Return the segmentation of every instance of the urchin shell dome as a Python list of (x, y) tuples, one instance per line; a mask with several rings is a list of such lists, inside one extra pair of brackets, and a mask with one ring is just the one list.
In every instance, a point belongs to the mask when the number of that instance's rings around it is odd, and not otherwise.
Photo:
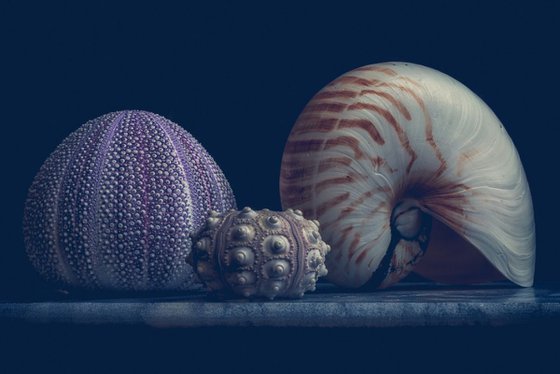
[(196, 285), (196, 276), (186, 261), (191, 249), (190, 235), (198, 230), (204, 223), (210, 210), (225, 211), (236, 207), (234, 195), (223, 173), (210, 155), (193, 136), (176, 124), (158, 114), (142, 111), (121, 111), (107, 114), (90, 121), (68, 136), (44, 163), (31, 185), (24, 210), (24, 237), (27, 254), (35, 268), (48, 280), (76, 288), (119, 290), (175, 290), (188, 289)]

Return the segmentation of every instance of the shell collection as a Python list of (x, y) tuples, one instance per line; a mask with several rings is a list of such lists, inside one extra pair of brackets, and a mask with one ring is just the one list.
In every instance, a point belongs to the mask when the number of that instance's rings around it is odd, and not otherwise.
[(297, 120), (286, 144), (281, 167), (280, 185), (283, 208), (300, 208), (307, 218), (320, 220), (322, 237), (334, 248), (327, 258), (328, 279), (339, 285), (349, 287), (387, 287), (401, 279), (413, 270), (428, 278), (450, 282), (466, 283), (486, 281), (502, 276), (521, 286), (532, 286), (535, 261), (535, 230), (531, 197), (525, 174), (515, 147), (503, 126), (488, 106), (470, 90), (449, 76), (430, 68), (408, 63), (382, 63), (359, 68), (340, 76), (317, 93), (307, 105)]
[(202, 226), (210, 209), (225, 211), (235, 207), (234, 195), (223, 173), (208, 153), (190, 134), (174, 123), (158, 115), (142, 111), (121, 111), (107, 114), (86, 123), (66, 138), (44, 163), (30, 188), (24, 211), (24, 237), (28, 255), (35, 268), (47, 279), (74, 288), (121, 290), (182, 290), (196, 286), (197, 279), (186, 259), (191, 249), (191, 235)]
[(299, 116), (286, 143), (281, 167), (280, 189), (283, 212), (245, 208), (237, 212), (234, 195), (221, 169), (203, 147), (185, 130), (163, 117), (146, 111), (115, 111), (88, 122), (67, 137), (44, 163), (30, 188), (24, 211), (24, 236), (27, 253), (34, 267), (48, 280), (77, 289), (136, 290), (190, 290), (201, 280), (211, 292), (248, 297), (299, 297), (313, 289), (321, 276), (342, 287), (388, 287), (413, 271), (432, 280), (453, 283), (474, 283), (504, 278), (524, 287), (533, 285), (535, 258), (535, 229), (530, 191), (519, 155), (506, 130), (488, 106), (470, 90), (452, 78), (433, 69), (409, 63), (384, 63), (361, 67), (340, 76), (317, 93)]
[(231, 211), (224, 213), (212, 212), (205, 226), (194, 238), (193, 262), (200, 278), (212, 292), (240, 295), (246, 297), (265, 297), (271, 299), (278, 297), (302, 297), (305, 291), (314, 291), (318, 277), (328, 274), (324, 264), (325, 256), (331, 249), (321, 238), (319, 231), (319, 222), (305, 219), (300, 211), (289, 209), (283, 212), (277, 212), (266, 210), (255, 211), (247, 207), (240, 211)]

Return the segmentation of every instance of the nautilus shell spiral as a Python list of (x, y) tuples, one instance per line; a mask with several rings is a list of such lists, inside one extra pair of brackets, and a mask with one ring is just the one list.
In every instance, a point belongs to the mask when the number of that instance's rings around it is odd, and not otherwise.
[(425, 277), (438, 281), (454, 283), (480, 282), (506, 278), (521, 286), (531, 286), (534, 278), (535, 250), (535, 229), (530, 191), (518, 153), (504, 127), (489, 107), (469, 89), (449, 76), (430, 68), (408, 63), (382, 63), (358, 68), (337, 78), (316, 94), (301, 113), (289, 136), (282, 160), (280, 186), (283, 208), (301, 209), (306, 218), (320, 220), (322, 237), (333, 247), (326, 260), (330, 281), (345, 287), (387, 287), (414, 271)]
[(232, 210), (226, 213), (211, 212), (206, 224), (194, 238), (194, 249), (192, 253), (192, 261), (200, 278), (210, 291), (224, 296), (233, 295), (251, 298), (264, 297), (270, 299), (281, 297), (293, 298), (302, 297), (306, 291), (314, 291), (318, 278), (328, 273), (324, 263), (326, 254), (330, 251), (330, 246), (323, 241), (319, 232), (319, 222), (304, 219), (301, 211), (289, 209), (278, 213), (267, 209), (256, 211), (246, 206), (242, 211)]
[(34, 267), (48, 280), (73, 288), (116, 290), (181, 290), (196, 286), (196, 275), (186, 259), (191, 250), (191, 235), (203, 225), (210, 210), (225, 211), (235, 207), (234, 195), (223, 173), (209, 154), (190, 134), (176, 124), (156, 114), (143, 111), (122, 111), (107, 114), (90, 121), (68, 136), (44, 163), (31, 185), (24, 211), (24, 236), (27, 253)]

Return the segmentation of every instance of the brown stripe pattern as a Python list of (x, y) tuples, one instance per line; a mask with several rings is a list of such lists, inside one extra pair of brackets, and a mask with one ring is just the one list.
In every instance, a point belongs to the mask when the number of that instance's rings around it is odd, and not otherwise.
[[(340, 271), (347, 271), (353, 266), (370, 267), (384, 255), (368, 256), (373, 251), (386, 251), (377, 247), (387, 235), (394, 191), (379, 175), (383, 174), (390, 179), (392, 174), (399, 173), (405, 176), (411, 173), (420, 154), (417, 146), (412, 144), (411, 131), (415, 131), (415, 141), (420, 133), (440, 164), (434, 175), (438, 177), (446, 170), (447, 165), (434, 138), (431, 117), (422, 98), (422, 85), (413, 79), (399, 74), (399, 69), (388, 64), (361, 67), (337, 78), (316, 94), (299, 117), (285, 146), (280, 181), (280, 189), (283, 208), (300, 208), (308, 218), (321, 220), (321, 232), (333, 248), (330, 262), (344, 264), (332, 270), (335, 275)], [(377, 225), (376, 231), (366, 236), (361, 230), (380, 217), (387, 220), (386, 224)], [(384, 157), (392, 152), (402, 152), (402, 156), (388, 160)]]

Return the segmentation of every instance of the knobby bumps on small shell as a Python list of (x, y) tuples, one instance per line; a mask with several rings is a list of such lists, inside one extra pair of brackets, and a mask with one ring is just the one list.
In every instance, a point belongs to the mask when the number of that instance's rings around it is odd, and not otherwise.
[(330, 247), (322, 240), (319, 231), (319, 222), (305, 219), (301, 211), (289, 209), (283, 212), (275, 212), (268, 210), (255, 211), (247, 207), (240, 212), (233, 210), (223, 214), (213, 211), (204, 226), (195, 239), (193, 258), (194, 265), (201, 279), (213, 292), (230, 292), (247, 297), (262, 296), (272, 299), (278, 296), (289, 297), (301, 297), (307, 291), (314, 291), (317, 279), (327, 274), (327, 270), (324, 264), (326, 254), (330, 251)]

